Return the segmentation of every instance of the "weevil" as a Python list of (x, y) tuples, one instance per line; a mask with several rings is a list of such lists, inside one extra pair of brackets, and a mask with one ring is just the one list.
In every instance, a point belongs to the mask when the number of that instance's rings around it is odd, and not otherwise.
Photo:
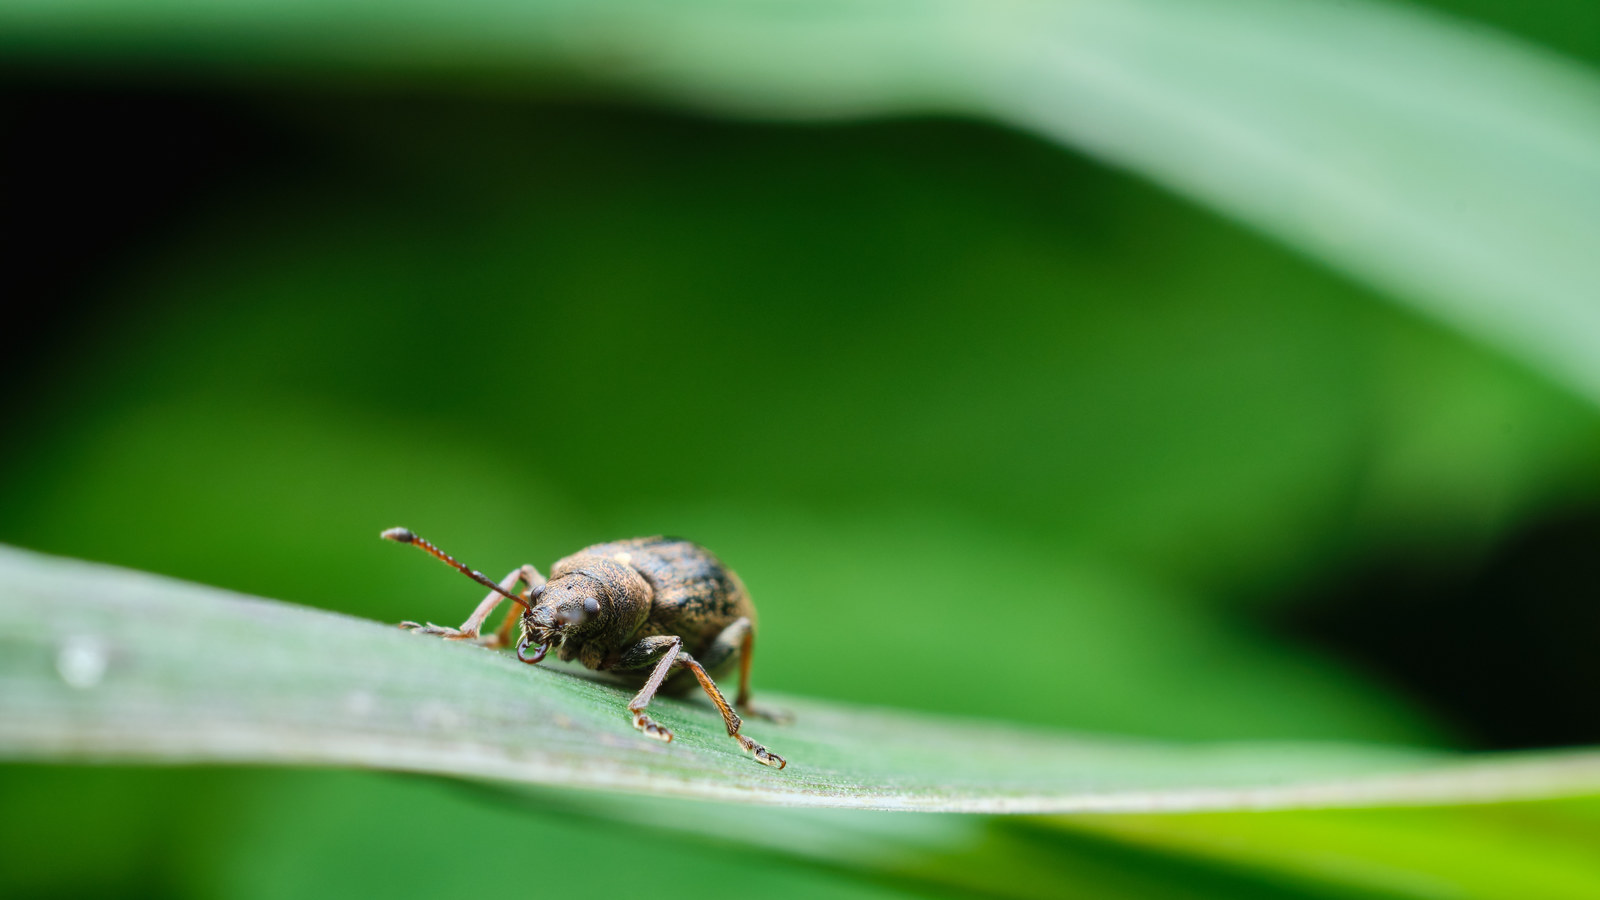
[[(742, 720), (735, 707), (749, 715), (782, 718), (751, 708), (750, 678), (756, 614), (748, 593), (736, 574), (702, 546), (682, 539), (651, 537), (591, 545), (554, 563), (548, 580), (532, 565), (521, 565), (496, 584), (406, 528), (393, 528), (381, 533), (382, 538), (416, 546), (491, 590), (458, 629), (408, 621), (399, 626), (420, 633), (496, 647), (509, 646), (512, 623), (520, 623), (517, 658), (528, 664), (539, 664), (553, 647), (564, 662), (576, 659), (589, 669), (610, 673), (639, 689), (627, 706), (634, 727), (648, 737), (670, 743), (674, 734), (649, 716), (645, 709), (657, 694), (672, 696), (686, 693), (697, 682), (721, 714), (729, 734), (760, 763), (782, 769), (787, 761), (741, 733)], [(712, 679), (738, 663), (740, 689), (731, 705)], [(508, 598), (513, 603), (498, 630), (486, 636), (480, 631), (497, 606)]]

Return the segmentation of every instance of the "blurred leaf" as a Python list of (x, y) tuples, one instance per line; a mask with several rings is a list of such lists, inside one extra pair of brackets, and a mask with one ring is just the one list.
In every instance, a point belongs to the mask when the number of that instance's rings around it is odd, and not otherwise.
[(1074, 816), (1042, 821), (1044, 825), (1078, 834), (1100, 835), (1133, 845), (1278, 875), (1290, 885), (1342, 884), (1383, 895), (1474, 898), (1530, 897), (1587, 899), (1600, 894), (1600, 800), (1586, 798), (1480, 807), (1366, 810), (1283, 811), (1264, 814), (1194, 814), (1159, 816)]
[(530, 671), (503, 655), (416, 637), (370, 623), (139, 574), (8, 550), (0, 551), (0, 648), (0, 754), (13, 759), (345, 765), (782, 805), (977, 812), (1211, 809), (1462, 802), (1575, 793), (1600, 788), (1600, 755), (1591, 752), (1473, 757), (1358, 745), (1158, 745), (811, 702), (789, 701), (801, 723), (789, 728), (752, 720), (747, 729), (792, 762), (782, 772), (751, 765), (704, 706), (663, 702), (660, 717), (679, 737), (669, 746), (644, 740), (627, 725), (622, 688), (548, 669)]
[[(519, 807), (530, 813), (627, 824), (654, 837), (668, 837), (684, 843), (699, 842), (738, 854), (810, 863), (811, 867), (853, 874), (859, 882), (872, 881), (965, 896), (1028, 898), (1138, 898), (1144, 900), (1221, 897), (1243, 900), (1260, 898), (1349, 896), (1336, 882), (1308, 892), (1304, 884), (1286, 885), (1271, 871), (1261, 872), (1159, 848), (1153, 850), (1093, 835), (1070, 832), (1028, 818), (961, 815), (887, 815), (873, 811), (829, 809), (783, 809), (676, 802), (657, 798), (537, 791), (524, 798)], [(485, 786), (479, 797), (493, 800), (493, 787)]]
[(752, 807), (688, 807), (655, 799), (539, 792), (527, 808), (631, 823), (681, 837), (693, 835), (727, 846), (748, 846), (864, 875), (1002, 896), (1256, 897), (1261, 896), (1332, 897), (1589, 898), (1600, 888), (1600, 799), (1586, 798), (1470, 806), (1336, 810), (1291, 810), (1170, 814), (1086, 814), (1050, 817), (884, 816), (847, 810), (774, 810)]
[(1600, 261), (1591, 250), (1600, 236), (1600, 80), (1581, 66), (1445, 19), (1386, 4), (1241, 0), (1076, 0), (1069, 2), (710, 0), (662, 5), (627, 0), (309, 5), (268, 0), (223, 4), (16, 0), (0, 8), (0, 46), (10, 56), (198, 63), (272, 75), (332, 69), (405, 73), (438, 69), (495, 78), (553, 72), (738, 113), (769, 116), (833, 116), (941, 111), (998, 119), (1055, 137), (1211, 205), (1521, 358), (1593, 401), (1600, 401), (1600, 308), (1592, 302)]
[[(0, 765), (0, 834), (9, 858), (29, 864), (0, 866), (0, 896), (15, 897), (336, 898), (355, 896), (442, 898), (509, 896), (536, 889), (539, 894), (623, 893), (646, 882), (654, 898), (704, 898), (707, 884), (732, 883), (765, 898), (845, 897), (853, 900), (921, 896), (744, 845), (737, 850), (561, 807), (498, 803), (488, 788), (471, 792), (437, 780), (366, 772), (244, 768)], [(626, 865), (619, 865), (618, 847), (626, 847)]]
[[(828, 895), (939, 895), (1164, 900), (1297, 898), (1588, 897), (1600, 881), (1600, 830), (1595, 799), (1441, 808), (1039, 818), (1022, 816), (898, 815), (859, 810), (782, 808), (545, 789), (338, 771), (32, 766), (0, 766), (0, 840), (29, 866), (0, 867), (0, 888), (19, 896), (115, 894), (118, 884), (158, 885), (175, 896), (344, 897), (354, 890), (418, 897), (459, 897), (464, 877), (489, 896), (535, 886), (545, 893), (623, 889), (648, 871), (652, 894), (700, 898), (711, 879), (778, 897)], [(454, 863), (506, 845), (517, 848), (504, 863), (465, 869)], [(58, 815), (68, 795), (92, 800), (96, 816)], [(617, 847), (628, 846), (628, 866), (617, 865)]]

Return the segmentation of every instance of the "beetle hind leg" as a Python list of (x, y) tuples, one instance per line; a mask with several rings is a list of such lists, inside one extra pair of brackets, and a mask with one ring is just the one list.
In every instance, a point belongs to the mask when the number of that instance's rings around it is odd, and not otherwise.
[(750, 687), (754, 632), (750, 618), (742, 617), (726, 627), (700, 657), (700, 662), (708, 671), (716, 671), (731, 657), (737, 655), (739, 663), (739, 689), (733, 705), (743, 715), (780, 724), (787, 724), (793, 721), (793, 715), (784, 710), (756, 706), (752, 703)]

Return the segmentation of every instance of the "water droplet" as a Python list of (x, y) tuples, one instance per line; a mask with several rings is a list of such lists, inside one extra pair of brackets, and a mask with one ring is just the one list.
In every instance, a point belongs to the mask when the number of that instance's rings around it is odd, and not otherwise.
[(104, 676), (109, 660), (109, 651), (105, 643), (98, 637), (83, 635), (69, 637), (62, 643), (56, 658), (56, 667), (61, 677), (69, 686), (79, 689), (88, 689), (97, 685)]

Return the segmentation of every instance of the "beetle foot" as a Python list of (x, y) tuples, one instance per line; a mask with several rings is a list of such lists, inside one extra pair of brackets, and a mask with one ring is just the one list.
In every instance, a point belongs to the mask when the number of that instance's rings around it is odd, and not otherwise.
[(409, 621), (399, 622), (399, 627), (409, 630), (417, 634), (433, 635), (440, 636), (447, 640), (468, 640), (482, 642), (480, 634), (473, 632), (464, 632), (457, 628), (440, 626), (430, 622), (425, 624)]
[(756, 761), (762, 764), (782, 770), (786, 765), (786, 760), (782, 757), (772, 753), (762, 745), (740, 734), (733, 735), (743, 748), (752, 753)]
[(644, 712), (638, 712), (634, 714), (633, 723), (634, 727), (642, 732), (645, 736), (665, 742), (670, 742), (674, 739), (671, 730), (656, 722)]

